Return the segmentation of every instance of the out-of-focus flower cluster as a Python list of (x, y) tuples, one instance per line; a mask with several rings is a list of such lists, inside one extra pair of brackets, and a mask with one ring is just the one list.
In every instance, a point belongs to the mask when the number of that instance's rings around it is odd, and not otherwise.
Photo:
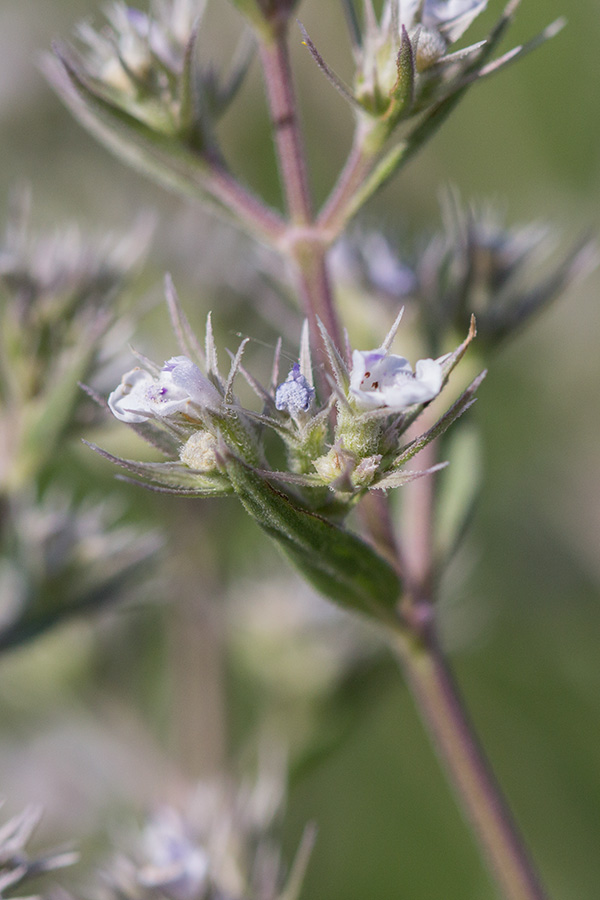
[(29, 856), (26, 846), (41, 818), (41, 809), (29, 807), (0, 826), (0, 896), (3, 900), (14, 896), (14, 891), (19, 891), (22, 885), (44, 873), (71, 865), (77, 861), (78, 855), (72, 852), (62, 852), (52, 853), (42, 856)]
[(78, 49), (67, 46), (57, 48), (60, 64), (48, 59), (47, 69), (49, 76), (65, 100), (79, 112), (85, 109), (84, 118), (88, 125), (94, 118), (97, 130), (110, 121), (119, 141), (128, 135), (134, 143), (156, 136), (168, 137), (195, 153), (219, 155), (214, 125), (233, 98), (245, 74), (250, 59), (247, 42), (241, 45), (227, 76), (221, 79), (211, 64), (202, 65), (199, 60), (197, 43), (202, 30), (202, 20), (206, 3), (202, 0), (156, 0), (148, 13), (122, 2), (114, 2), (106, 8), (106, 25), (97, 30), (87, 21), (78, 28)]
[(205, 782), (198, 785), (186, 802), (183, 810), (170, 806), (159, 807), (147, 820), (129, 855), (120, 853), (105, 870), (103, 895), (108, 899), (150, 900), (159, 894), (171, 900), (274, 900), (285, 897), (296, 900), (310, 848), (306, 839), (289, 876), (285, 878), (278, 848), (273, 836), (273, 830), (279, 816), (283, 799), (283, 785), (278, 766), (271, 766), (271, 771), (262, 773), (254, 784), (246, 783), (236, 788), (222, 781)]
[(82, 403), (87, 401), (78, 383), (89, 381), (111, 358), (126, 339), (129, 326), (123, 318), (124, 291), (143, 255), (148, 240), (148, 229), (143, 223), (128, 237), (110, 237), (94, 243), (83, 238), (75, 227), (49, 235), (33, 236), (28, 227), (26, 204), (21, 204), (10, 219), (0, 247), (0, 495), (30, 482), (32, 477), (41, 470), (70, 430)]
[(226, 605), (228, 643), (233, 669), (244, 684), (252, 686), (260, 702), (257, 723), (257, 733), (282, 735), (287, 747), (291, 774), (302, 771), (305, 765), (337, 746), (371, 697), (370, 688), (376, 678), (385, 676), (387, 661), (378, 632), (319, 597), (298, 577), (286, 576), (241, 580), (232, 586)]
[(566, 251), (558, 249), (558, 234), (551, 226), (539, 222), (508, 227), (499, 213), (489, 206), (462, 206), (451, 192), (443, 203), (444, 231), (433, 237), (422, 253), (416, 268), (416, 298), (430, 344), (439, 343), (450, 330), (460, 330), (471, 313), (477, 316), (480, 351), (491, 349), (522, 328), (532, 317), (598, 265), (598, 248), (595, 240), (585, 236)]
[(488, 205), (462, 205), (454, 192), (448, 192), (442, 201), (443, 229), (422, 243), (413, 263), (403, 260), (391, 242), (380, 232), (358, 233), (337, 245), (333, 258), (334, 268), (343, 284), (379, 296), (393, 304), (404, 302), (413, 310), (427, 346), (433, 354), (455, 335), (464, 332), (472, 314), (476, 314), (478, 337), (473, 352), (481, 354), (493, 349), (520, 329), (538, 312), (586, 275), (598, 264), (598, 248), (595, 240), (585, 236), (567, 251), (557, 252), (558, 236), (551, 226), (539, 223), (515, 226), (505, 226), (502, 215)]
[(122, 523), (122, 515), (115, 502), (75, 504), (65, 493), (54, 490), (38, 501), (26, 494), (11, 497), (4, 505), (0, 536), (0, 651), (11, 648), (35, 637), (66, 618), (120, 602), (147, 578), (151, 562), (161, 544), (158, 533), (144, 532)]
[(119, 600), (157, 549), (157, 535), (142, 536), (136, 530), (118, 524), (119, 517), (109, 504), (75, 504), (71, 487), (67, 493), (52, 482), (48, 472), (60, 470), (59, 456), (70, 436), (83, 403), (90, 404), (79, 383), (93, 379), (112, 358), (130, 332), (130, 323), (122, 318), (124, 290), (147, 244), (147, 227), (140, 227), (127, 239), (106, 239), (95, 244), (85, 241), (76, 229), (32, 239), (27, 227), (27, 215), (13, 215), (0, 248), (0, 572), (0, 650), (11, 648), (42, 632), (67, 616)]

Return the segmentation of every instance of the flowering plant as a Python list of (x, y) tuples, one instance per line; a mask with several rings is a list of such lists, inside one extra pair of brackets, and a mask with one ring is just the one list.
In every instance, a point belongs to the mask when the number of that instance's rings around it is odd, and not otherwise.
[[(293, 300), (280, 318), (283, 327), (267, 377), (244, 330), (223, 368), (222, 308), (206, 318), (204, 341), (200, 341), (168, 275), (166, 299), (175, 341), (161, 355), (134, 352), (137, 363), (105, 390), (101, 363), (111, 362), (132, 329), (117, 331), (117, 300), (129, 271), (112, 247), (106, 268), (70, 250), (65, 264), (23, 259), (10, 244), (0, 254), (2, 336), (0, 346), (3, 459), (0, 486), (0, 587), (7, 598), (0, 622), (0, 650), (20, 645), (66, 616), (127, 596), (130, 584), (146, 577), (160, 540), (119, 523), (107, 504), (81, 505), (52, 483), (51, 458), (72, 431), (82, 403), (93, 398), (114, 429), (89, 446), (126, 473), (122, 481), (207, 504), (236, 499), (249, 517), (222, 532), (203, 523), (193, 501), (173, 522), (173, 584), (212, 597), (230, 591), (235, 554), (256, 538), (244, 523), (269, 537), (308, 585), (358, 621), (351, 645), (367, 624), (398, 658), (419, 711), (495, 882), (507, 900), (543, 900), (546, 893), (473, 731), (448, 665), (440, 636), (439, 585), (467, 528), (478, 490), (474, 442), (455, 447), (477, 427), (471, 410), (485, 375), (488, 355), (569, 284), (597, 265), (596, 244), (584, 237), (542, 276), (537, 269), (548, 258), (548, 232), (536, 225), (513, 230), (449, 193), (444, 204), (444, 231), (422, 243), (412, 260), (381, 233), (346, 230), (363, 205), (431, 139), (469, 88), (559, 33), (562, 18), (510, 52), (494, 57), (519, 4), (510, 0), (485, 39), (467, 43), (466, 34), (488, 7), (487, 0), (384, 0), (378, 12), (371, 0), (340, 0), (350, 29), (352, 78), (341, 80), (302, 24), (299, 31), (312, 60), (353, 110), (354, 130), (348, 157), (319, 211), (310, 189), (289, 52), (298, 0), (231, 0), (245, 31), (228, 71), (215, 70), (203, 45), (211, 28), (205, 0), (154, 0), (146, 11), (119, 1), (109, 4), (100, 30), (83, 23), (73, 44), (58, 43), (44, 66), (49, 80), (80, 121), (121, 158), (168, 188), (200, 201), (244, 233), (244, 265), (259, 270), (264, 294)], [(310, 830), (289, 873), (285, 873), (269, 834), (281, 799), (261, 806), (253, 793), (203, 790), (200, 806), (184, 808), (194, 789), (176, 778), (178, 799), (152, 818), (132, 851), (112, 859), (108, 893), (133, 900), (160, 893), (173, 900), (297, 900), (312, 838)], [(277, 209), (241, 180), (228, 156), (226, 115), (244, 84), (255, 51), (262, 69), (283, 197)], [(303, 678), (314, 664), (313, 683), (325, 696), (345, 680), (355, 685), (370, 653), (346, 649), (343, 658), (321, 637), (298, 664)], [(189, 629), (198, 642), (190, 656), (203, 659), (222, 646), (220, 631)], [(135, 454), (123, 424), (150, 446)], [(298, 728), (300, 742), (315, 729), (305, 721)], [(0, 889), (20, 880), (11, 869)], [(13, 822), (7, 836), (29, 832)]]

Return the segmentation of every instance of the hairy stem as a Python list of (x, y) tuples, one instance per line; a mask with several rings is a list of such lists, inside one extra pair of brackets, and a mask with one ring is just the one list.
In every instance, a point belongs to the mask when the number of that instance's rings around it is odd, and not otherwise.
[[(431, 621), (424, 615), (425, 627), (420, 627), (420, 640), (411, 641), (402, 636), (397, 644), (405, 673), (422, 720), (429, 733), (443, 767), (494, 877), (506, 900), (547, 900), (547, 897), (496, 779), (480, 745), (464, 708), (456, 685), (437, 642)], [(420, 608), (423, 612), (425, 607), (421, 602)]]
[[(402, 562), (407, 590), (401, 610), (407, 629), (397, 644), (406, 677), (419, 713), (468, 823), (506, 900), (547, 900), (545, 894), (521, 836), (463, 705), (459, 692), (437, 640), (435, 630), (435, 607), (431, 600), (434, 578), (434, 547), (433, 532), (436, 477), (429, 475), (405, 487), (405, 531), (402, 543)], [(437, 462), (437, 441), (421, 450), (420, 458), (426, 469)]]
[(260, 55), (267, 94), (281, 180), (290, 218), (295, 225), (308, 225), (312, 218), (312, 204), (310, 194), (305, 154), (298, 119), (297, 105), (292, 80), (287, 39), (287, 30), (282, 28), (275, 39), (260, 41)]
[(260, 53), (280, 174), (290, 221), (287, 232), (278, 246), (292, 264), (299, 294), (305, 314), (309, 321), (313, 347), (321, 347), (322, 342), (316, 319), (321, 319), (335, 342), (341, 346), (341, 334), (326, 263), (326, 245), (314, 225), (305, 154), (298, 118), (297, 105), (291, 73), (286, 29), (282, 28), (273, 40), (261, 42)]

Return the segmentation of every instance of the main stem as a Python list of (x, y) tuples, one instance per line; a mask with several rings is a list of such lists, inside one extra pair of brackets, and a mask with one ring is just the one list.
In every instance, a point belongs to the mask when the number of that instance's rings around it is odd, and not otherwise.
[[(492, 871), (507, 900), (547, 900), (513, 819), (464, 709), (455, 684), (435, 637), (432, 606), (428, 595), (433, 567), (431, 538), (433, 509), (431, 477), (416, 482), (424, 493), (415, 492), (414, 501), (419, 507), (419, 537), (405, 555), (397, 552), (388, 509), (384, 518), (379, 511), (382, 527), (370, 529), (374, 539), (380, 542), (382, 555), (395, 558), (398, 571), (402, 570), (409, 588), (408, 602), (403, 611), (407, 628), (397, 635), (397, 647), (417, 706), (449, 779)], [(269, 103), (279, 167), (290, 220), (287, 237), (280, 248), (294, 263), (299, 291), (310, 326), (314, 346), (321, 344), (315, 321), (321, 318), (335, 342), (341, 347), (341, 334), (326, 265), (327, 244), (321, 226), (335, 224), (348, 197), (368, 172), (370, 162), (356, 146), (331, 200), (318, 223), (314, 222), (304, 151), (298, 121), (285, 29), (273, 39), (261, 43), (261, 58)], [(374, 506), (370, 517), (378, 511)]]
[(326, 246), (319, 232), (315, 229), (304, 147), (298, 119), (297, 104), (293, 85), (286, 28), (282, 26), (271, 40), (261, 40), (260, 53), (280, 174), (290, 221), (287, 234), (280, 246), (292, 263), (301, 301), (309, 323), (313, 348), (322, 345), (317, 319), (321, 320), (336, 344), (341, 347), (341, 333), (326, 265)]
[[(436, 637), (435, 624), (435, 606), (431, 599), (435, 580), (433, 526), (434, 521), (436, 476), (430, 475), (406, 486), (404, 495), (405, 517), (403, 538), (401, 543), (403, 572), (406, 586), (406, 594), (401, 609), (406, 629), (396, 644), (415, 703), (455, 794), (493, 875), (506, 900), (548, 900), (520, 833), (467, 714), (458, 689)], [(424, 469), (433, 466), (437, 460), (437, 441), (426, 446), (420, 455)]]
[(494, 877), (506, 900), (548, 900), (545, 892), (499, 786), (480, 745), (463, 705), (455, 682), (437, 642), (431, 622), (422, 632), (420, 640), (415, 643), (401, 636), (398, 646), (405, 673), (422, 720), (428, 731), (439, 758)]

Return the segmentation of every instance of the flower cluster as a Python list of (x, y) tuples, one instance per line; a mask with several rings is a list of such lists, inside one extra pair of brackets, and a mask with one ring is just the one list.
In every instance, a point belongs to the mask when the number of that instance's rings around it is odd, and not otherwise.
[[(480, 378), (421, 437), (406, 441), (402, 437), (427, 404), (436, 398), (475, 334), (473, 323), (465, 341), (454, 352), (435, 359), (420, 359), (413, 370), (407, 359), (390, 352), (400, 321), (401, 313), (379, 349), (355, 352), (345, 361), (323, 327), (322, 334), (335, 382), (329, 396), (319, 398), (315, 390), (307, 325), (303, 329), (298, 361), (282, 381), (278, 375), (280, 353), (277, 349), (271, 386), (265, 387), (242, 366), (245, 339), (234, 356), (227, 377), (221, 375), (209, 316), (204, 350), (198, 344), (168, 278), (167, 297), (181, 352), (160, 367), (141, 357), (141, 365), (128, 372), (107, 400), (110, 411), (170, 457), (165, 462), (146, 463), (116, 457), (100, 449), (103, 456), (122, 466), (153, 489), (192, 496), (219, 496), (235, 493), (256, 521), (289, 552), (303, 571), (326, 594), (343, 592), (335, 557), (347, 568), (347, 553), (354, 553), (353, 564), (388, 583), (382, 592), (396, 593), (396, 578), (386, 564), (352, 534), (340, 527), (340, 522), (367, 491), (395, 488), (423, 474), (404, 468), (420, 449), (445, 431), (471, 404)], [(263, 403), (260, 411), (244, 408), (234, 392), (234, 381), (240, 373)], [(264, 440), (268, 428), (285, 444), (288, 466), (282, 471), (269, 464), (271, 442)], [(363, 609), (367, 599), (361, 594), (355, 603)]]
[(477, 348), (480, 352), (493, 348), (524, 326), (530, 318), (594, 268), (598, 262), (597, 242), (585, 235), (567, 251), (557, 252), (558, 236), (549, 225), (538, 222), (510, 227), (504, 223), (502, 215), (489, 205), (463, 205), (455, 191), (448, 191), (442, 200), (443, 229), (422, 243), (411, 266), (401, 259), (391, 242), (378, 232), (358, 233), (338, 245), (334, 254), (334, 267), (347, 290), (354, 290), (356, 286), (395, 305), (404, 302), (413, 306), (431, 353), (458, 333), (465, 332), (472, 312), (477, 316), (478, 335)]
[(566, 251), (558, 249), (558, 233), (547, 224), (538, 222), (508, 227), (498, 212), (489, 206), (463, 206), (452, 191), (446, 197), (443, 205), (444, 231), (433, 237), (422, 253), (415, 270), (416, 296), (427, 330), (439, 342), (450, 329), (462, 329), (470, 311), (477, 315), (480, 350), (494, 347), (520, 329), (537, 313), (595, 268), (598, 262), (597, 241), (585, 235)]
[(0, 386), (0, 494), (30, 483), (35, 473), (41, 470), (60, 441), (68, 434), (85, 398), (77, 383), (91, 381), (115, 354), (115, 349), (127, 339), (130, 324), (125, 314), (126, 288), (143, 257), (148, 241), (148, 225), (141, 221), (128, 238), (109, 236), (95, 242), (84, 238), (75, 227), (35, 237), (28, 228), (28, 205), (26, 197), (21, 197), (8, 224), (4, 238), (0, 240), (0, 366), (3, 376)]
[(105, 871), (105, 896), (128, 900), (149, 900), (159, 894), (169, 900), (211, 900), (215, 898), (254, 898), (258, 900), (274, 900), (285, 897), (295, 897), (308, 859), (312, 837), (307, 833), (288, 882), (284, 878), (279, 853), (273, 841), (272, 832), (281, 808), (283, 789), (277, 766), (271, 766), (270, 774), (262, 773), (254, 784), (244, 784), (235, 789), (223, 781), (201, 782), (190, 795), (183, 810), (167, 805), (160, 807), (147, 820), (141, 832), (136, 838), (130, 855), (118, 854)]
[(353, 47), (355, 75), (352, 87), (344, 83), (329, 66), (304, 30), (304, 41), (318, 65), (355, 110), (372, 140), (380, 147), (400, 121), (428, 110), (437, 115), (443, 102), (455, 99), (474, 81), (495, 71), (557, 32), (563, 24), (562, 20), (556, 22), (530, 43), (516, 48), (492, 63), (488, 61), (512, 17), (516, 4), (510, 2), (500, 20), (487, 39), (453, 52), (448, 51), (463, 35), (475, 19), (488, 6), (486, 0), (385, 0), (381, 14), (377, 17), (371, 0), (363, 0), (364, 21), (360, 25), (350, 1), (346, 3)]
[(217, 149), (214, 122), (231, 101), (245, 73), (249, 60), (246, 44), (239, 52), (227, 77), (220, 80), (210, 66), (201, 67), (196, 52), (202, 17), (206, 3), (195, 0), (155, 1), (149, 14), (119, 1), (108, 6), (106, 26), (98, 31), (85, 21), (78, 29), (80, 51), (67, 46), (55, 48), (60, 61), (47, 60), (47, 74), (65, 100), (79, 112), (85, 107), (84, 120), (90, 125), (90, 115), (102, 122), (111, 120), (124, 137), (126, 131), (139, 141), (151, 140), (151, 134), (177, 138), (195, 152)]
[[(439, 394), (450, 372), (460, 358), (474, 333), (452, 354), (417, 361), (414, 371), (407, 358), (389, 352), (401, 319), (402, 311), (381, 346), (369, 351), (353, 350), (351, 364), (345, 363), (324, 328), (323, 335), (337, 385), (323, 403), (317, 404), (307, 327), (303, 331), (299, 357), (284, 380), (266, 389), (243, 368), (242, 359), (246, 341), (242, 341), (226, 379), (220, 374), (209, 316), (205, 352), (200, 347), (187, 326), (172, 286), (168, 280), (169, 301), (186, 354), (170, 358), (161, 368), (142, 358), (143, 365), (128, 371), (108, 399), (108, 407), (116, 418), (136, 428), (153, 443), (177, 451), (178, 461), (150, 465), (121, 459), (121, 463), (156, 486), (201, 495), (228, 492), (227, 461), (232, 454), (277, 482), (290, 484), (306, 506), (326, 510), (330, 502), (318, 489), (324, 487), (339, 500), (355, 501), (368, 489), (386, 490), (413, 476), (400, 470), (413, 453), (402, 447), (402, 436), (424, 406)], [(275, 471), (269, 466), (261, 433), (266, 425), (278, 434), (287, 448), (289, 472)], [(261, 413), (242, 407), (234, 392), (234, 379), (241, 372), (264, 404)], [(338, 407), (333, 430), (331, 426), (331, 408)], [(279, 352), (273, 370), (278, 372)]]
[(60, 621), (121, 602), (149, 578), (151, 560), (155, 558), (162, 543), (157, 532), (141, 533), (138, 529), (123, 523), (121, 507), (113, 502), (75, 504), (71, 497), (55, 489), (39, 500), (27, 494), (12, 498), (5, 511), (0, 549), (0, 651), (17, 646), (46, 631)]

